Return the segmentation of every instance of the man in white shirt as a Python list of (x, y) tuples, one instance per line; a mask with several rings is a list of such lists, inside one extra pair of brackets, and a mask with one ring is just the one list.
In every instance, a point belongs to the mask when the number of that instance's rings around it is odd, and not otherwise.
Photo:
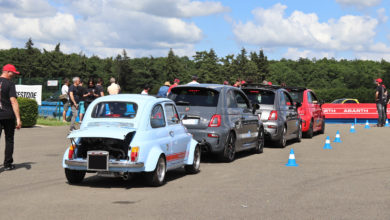
[(119, 94), (120, 90), (120, 86), (119, 85), (114, 82), (116, 82), (114, 77), (111, 77), (110, 80), (111, 85), (107, 88), (108, 93), (111, 95)]
[(144, 87), (143, 92), (142, 90), (141, 94), (146, 95), (148, 95), (149, 89), (150, 91), (150, 87), (147, 83)]
[(63, 107), (63, 111), (62, 115), (63, 119), (63, 122), (67, 122), (66, 119), (66, 114), (70, 106), (69, 97), (69, 92), (68, 94), (69, 88), (69, 80), (70, 79), (66, 78), (64, 79), (64, 83), (61, 89), (61, 94), (63, 95), (67, 95), (67, 101), (62, 104), (64, 104)]
[(191, 82), (187, 83), (187, 85), (198, 84), (200, 83), (197, 82), (198, 78), (198, 77), (194, 75), (194, 77), (193, 75), (191, 79), (193, 80)]

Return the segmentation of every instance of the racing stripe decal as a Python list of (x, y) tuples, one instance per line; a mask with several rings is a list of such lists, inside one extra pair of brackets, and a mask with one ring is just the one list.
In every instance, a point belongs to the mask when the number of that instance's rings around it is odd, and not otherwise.
[(166, 159), (168, 160), (166, 161), (171, 161), (175, 160), (184, 159), (186, 154), (186, 152), (180, 152), (178, 153), (167, 155)]

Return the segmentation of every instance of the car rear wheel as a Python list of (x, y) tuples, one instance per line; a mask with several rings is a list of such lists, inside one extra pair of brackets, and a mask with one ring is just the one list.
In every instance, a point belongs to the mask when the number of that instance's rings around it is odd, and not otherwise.
[(227, 141), (226, 141), (224, 150), (221, 156), (222, 156), (222, 161), (226, 162), (230, 162), (234, 161), (235, 157), (235, 144), (236, 140), (235, 136), (233, 132), (230, 132), (228, 136)]
[(82, 182), (85, 176), (86, 172), (86, 171), (77, 170), (73, 170), (66, 168), (65, 169), (65, 174), (67, 179), (70, 185), (71, 184), (77, 184)]
[(256, 146), (254, 149), (254, 152), (258, 154), (263, 153), (264, 145), (264, 129), (265, 128), (261, 127), (258, 133), (258, 137), (257, 141)]
[(323, 118), (321, 129), (319, 132), (319, 134), (324, 134), (325, 132), (325, 121)]
[(147, 172), (146, 174), (146, 178), (149, 185), (154, 186), (160, 186), (164, 184), (166, 171), (166, 165), (165, 158), (161, 155), (158, 160), (155, 170), (151, 172)]
[(287, 132), (287, 129), (284, 125), (283, 130), (281, 137), (277, 143), (277, 146), (283, 148), (287, 147), (286, 146), (287, 140), (286, 136)]
[(196, 146), (195, 150), (194, 151), (194, 157), (193, 164), (191, 165), (185, 165), (185, 169), (188, 174), (195, 174), (199, 172), (200, 168), (201, 155), (201, 151), (199, 146)]
[(305, 137), (308, 138), (312, 138), (313, 136), (313, 121), (310, 122), (309, 130), (305, 133)]

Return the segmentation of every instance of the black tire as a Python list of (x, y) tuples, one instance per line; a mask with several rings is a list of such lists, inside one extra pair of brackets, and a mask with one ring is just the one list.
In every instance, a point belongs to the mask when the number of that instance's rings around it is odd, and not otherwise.
[(194, 157), (193, 164), (191, 165), (185, 165), (185, 167), (184, 167), (187, 174), (195, 174), (199, 172), (200, 170), (201, 152), (199, 145), (198, 147), (197, 145), (194, 151)]
[(296, 139), (294, 139), (298, 142), (301, 142), (302, 136), (302, 125), (303, 124), (299, 123), (299, 127), (298, 130), (299, 128), (297, 135)]
[(235, 144), (236, 140), (235, 136), (233, 132), (230, 132), (228, 136), (227, 141), (226, 140), (224, 151), (222, 152), (221, 159), (224, 162), (230, 162), (234, 161), (235, 157)]
[(281, 138), (276, 142), (278, 143), (276, 143), (278, 147), (283, 148), (285, 148), (287, 143), (287, 137), (286, 139), (287, 129), (285, 125), (283, 128), (283, 129)]
[(324, 134), (325, 132), (325, 119), (323, 119), (321, 129), (319, 132), (319, 134)]
[(147, 183), (151, 186), (155, 186), (154, 187), (163, 185), (165, 183), (166, 167), (166, 162), (164, 156), (161, 155), (158, 160), (156, 166), (155, 170), (151, 172), (146, 172), (145, 175)]
[(254, 149), (254, 153), (258, 154), (263, 153), (264, 145), (264, 140), (265, 138), (264, 133), (264, 129), (265, 128), (261, 127), (258, 133), (258, 136), (256, 146)]
[(305, 137), (308, 138), (312, 138), (313, 136), (313, 121), (310, 122), (309, 130), (306, 132), (305, 133)]
[(86, 172), (87, 171), (73, 170), (65, 168), (65, 174), (69, 184), (78, 184), (82, 182), (85, 176)]

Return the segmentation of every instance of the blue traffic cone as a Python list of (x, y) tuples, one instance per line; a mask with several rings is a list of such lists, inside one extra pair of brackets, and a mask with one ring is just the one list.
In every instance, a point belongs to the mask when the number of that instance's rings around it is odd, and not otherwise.
[(331, 145), (330, 144), (330, 140), (329, 136), (327, 136), (324, 147), (322, 148), (325, 149), (332, 149)]
[(385, 127), (390, 127), (388, 120), (387, 118), (386, 121)]
[(364, 127), (366, 129), (370, 129), (369, 121), (367, 120), (366, 119), (366, 123)]
[(354, 124), (352, 124), (350, 129), (350, 133), (355, 133), (356, 132)]
[(288, 163), (287, 162), (286, 166), (298, 166), (298, 164), (296, 162), (294, 152), (292, 148), (290, 151)]
[(341, 143), (342, 142), (340, 136), (339, 130), (337, 130), (335, 140), (333, 142), (337, 143)]

